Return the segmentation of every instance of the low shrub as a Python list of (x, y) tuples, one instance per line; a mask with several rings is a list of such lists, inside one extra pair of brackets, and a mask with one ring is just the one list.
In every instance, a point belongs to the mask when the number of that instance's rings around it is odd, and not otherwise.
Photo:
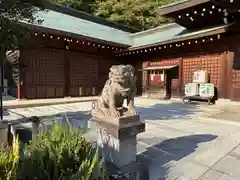
[(87, 141), (80, 129), (75, 127), (67, 126), (62, 126), (56, 123), (51, 130), (47, 132), (42, 132), (38, 135), (34, 137), (33, 141), (25, 147), (24, 157), (20, 167), (18, 171), (18, 179), (21, 180), (87, 180), (94, 179), (103, 180), (108, 179), (105, 172), (102, 162), (97, 152), (97, 149), (94, 147), (92, 142)]
[(33, 137), (33, 139), (24, 149), (24, 155), (20, 160), (19, 155), (19, 142), (17, 137), (13, 144), (13, 148), (0, 148), (0, 180), (108, 180), (104, 166), (98, 154), (97, 149), (92, 142), (88, 141), (83, 135), (82, 131), (78, 128), (67, 126), (63, 126), (56, 123), (49, 132), (41, 132), (37, 135)]
[(19, 142), (18, 137), (14, 140), (13, 144), (13, 148), (8, 147), (4, 146), (1, 146), (0, 151), (0, 180), (15, 180), (16, 178), (17, 173), (16, 173), (19, 166)]

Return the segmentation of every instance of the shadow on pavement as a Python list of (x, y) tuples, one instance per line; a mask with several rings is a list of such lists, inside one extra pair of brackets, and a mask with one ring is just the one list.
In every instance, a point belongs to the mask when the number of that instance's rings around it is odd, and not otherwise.
[[(143, 179), (146, 180), (166, 180), (170, 177), (174, 179), (173, 174), (170, 173), (170, 169), (176, 165), (177, 161), (178, 161), (187, 156), (193, 153), (197, 150), (198, 146), (199, 143), (203, 143), (211, 141), (217, 138), (218, 137), (210, 134), (203, 134), (201, 135), (197, 135), (185, 136), (171, 139), (165, 140), (146, 149), (146, 151), (138, 155), (138, 161), (140, 164), (140, 170), (144, 175)], [(178, 175), (174, 174), (176, 175), (175, 179), (176, 179)], [(146, 138), (145, 141), (147, 140)]]
[[(199, 135), (185, 136), (166, 140), (156, 139), (157, 144), (147, 148), (146, 151), (138, 155), (138, 162), (137, 169), (141, 171), (142, 175), (141, 180), (165, 180), (171, 175), (169, 171), (174, 165), (175, 163), (183, 158), (196, 151), (198, 144), (211, 141), (218, 137), (210, 134), (203, 134)], [(204, 112), (199, 109), (199, 104), (188, 104), (184, 105), (179, 102), (172, 102), (168, 103), (155, 104), (151, 106), (145, 107), (136, 106), (136, 110), (140, 113), (141, 118), (147, 120), (171, 120), (184, 118), (185, 119), (190, 119), (190, 116), (198, 112)], [(70, 122), (74, 124), (81, 125), (85, 126), (87, 121), (90, 119), (90, 115), (89, 111), (80, 111), (78, 112), (66, 112), (67, 115)], [(19, 138), (24, 143), (31, 140), (32, 136), (30, 129), (18, 130)], [(146, 139), (141, 138), (140, 142), (141, 141), (150, 142), (152, 138)], [(65, 113), (60, 113), (54, 116), (58, 118)], [(47, 121), (49, 117), (43, 117), (43, 121)]]
[(151, 106), (147, 107), (136, 106), (136, 110), (140, 115), (141, 119), (148, 120), (167, 120), (182, 119), (182, 118), (186, 119), (190, 119), (191, 117), (191, 115), (193, 115), (199, 112), (203, 112), (204, 111), (199, 109), (199, 104), (195, 103), (191, 104), (183, 104), (179, 102), (170, 102), (172, 103), (162, 104), (164, 103), (159, 104), (155, 104)]

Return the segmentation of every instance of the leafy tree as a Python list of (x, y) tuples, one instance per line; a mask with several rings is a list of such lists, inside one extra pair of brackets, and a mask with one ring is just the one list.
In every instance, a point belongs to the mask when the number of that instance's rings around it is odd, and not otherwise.
[[(4, 66), (5, 72), (6, 74), (12, 73), (12, 79), (9, 80), (10, 85), (15, 86), (19, 79), (19, 69), (20, 69), (18, 60), (19, 52), (15, 50), (23, 45), (27, 45), (26, 41), (29, 36), (27, 29), (22, 26), (19, 22), (23, 20), (30, 22), (40, 23), (40, 19), (35, 15), (36, 12), (44, 8), (45, 2), (44, 0), (1, 0), (0, 3), (0, 60), (1, 66)], [(0, 71), (3, 76), (3, 71)], [(2, 90), (0, 89), (0, 95)], [(7, 59), (7, 61), (4, 60)]]
[(94, 0), (90, 0), (86, 1), (82, 0), (50, 0), (50, 2), (58, 4), (65, 6), (70, 7), (74, 9), (84, 11), (90, 13), (91, 13), (91, 7), (94, 2)]
[(59, 4), (90, 13), (116, 22), (122, 23), (133, 26), (140, 29), (147, 29), (158, 26), (163, 23), (168, 22), (168, 20), (161, 17), (156, 13), (156, 8), (163, 5), (171, 3), (178, 0), (90, 0), (86, 1), (82, 0), (50, 0), (51, 2)]
[(25, 29), (20, 25), (19, 21), (24, 20), (30, 22), (39, 22), (37, 17), (33, 15), (39, 10), (44, 8), (45, 1), (43, 0), (3, 0), (1, 1), (0, 2), (0, 24), (1, 28), (0, 35), (0, 59), (2, 62), (5, 57), (5, 54), (7, 51), (16, 49), (19, 45), (21, 39), (23, 39), (25, 34), (28, 32), (23, 30)]
[(159, 25), (163, 23), (167, 22), (167, 20), (159, 16), (156, 11), (156, 8), (163, 5), (173, 2), (177, 0), (157, 0), (159, 1), (153, 0), (108, 0), (96, 0), (96, 1), (93, 6), (93, 13), (98, 16), (114, 21), (130, 25), (136, 27), (140, 29), (147, 29), (158, 26)]

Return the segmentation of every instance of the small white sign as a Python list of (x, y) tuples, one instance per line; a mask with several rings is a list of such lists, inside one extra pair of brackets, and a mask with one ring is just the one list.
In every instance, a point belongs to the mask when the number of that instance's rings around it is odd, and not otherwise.
[(208, 73), (207, 72), (203, 70), (198, 70), (200, 71), (195, 71), (193, 77), (193, 82), (196, 83), (207, 83), (208, 79)]
[(151, 77), (151, 81), (155, 80), (154, 79), (154, 75), (152, 73)]
[(163, 72), (160, 76), (160, 80), (163, 81), (164, 81), (164, 74)]

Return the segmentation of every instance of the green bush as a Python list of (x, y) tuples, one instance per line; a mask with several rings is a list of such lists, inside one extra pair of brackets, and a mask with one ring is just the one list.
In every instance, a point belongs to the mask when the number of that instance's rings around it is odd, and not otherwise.
[(86, 140), (83, 136), (81, 130), (70, 126), (68, 127), (55, 124), (51, 130), (47, 132), (42, 132), (34, 138), (30, 144), (26, 146), (24, 154), (24, 158), (18, 171), (18, 179), (21, 180), (86, 180), (90, 180), (94, 179), (103, 180), (107, 179), (103, 166), (103, 164), (98, 155), (96, 148), (93, 147), (93, 143)]
[(0, 180), (106, 180), (108, 179), (102, 162), (97, 152), (96, 148), (93, 147), (93, 143), (85, 139), (80, 129), (69, 126), (68, 127), (55, 124), (51, 130), (47, 132), (42, 132), (33, 138), (33, 141), (26, 145), (23, 156), (20, 162), (19, 155), (19, 145), (18, 136), (13, 143), (13, 148), (0, 148)]
[(19, 144), (18, 137), (14, 140), (13, 144), (13, 148), (12, 149), (9, 147), (1, 146), (0, 151), (0, 180), (15, 180), (16, 178), (16, 173), (19, 166)]

